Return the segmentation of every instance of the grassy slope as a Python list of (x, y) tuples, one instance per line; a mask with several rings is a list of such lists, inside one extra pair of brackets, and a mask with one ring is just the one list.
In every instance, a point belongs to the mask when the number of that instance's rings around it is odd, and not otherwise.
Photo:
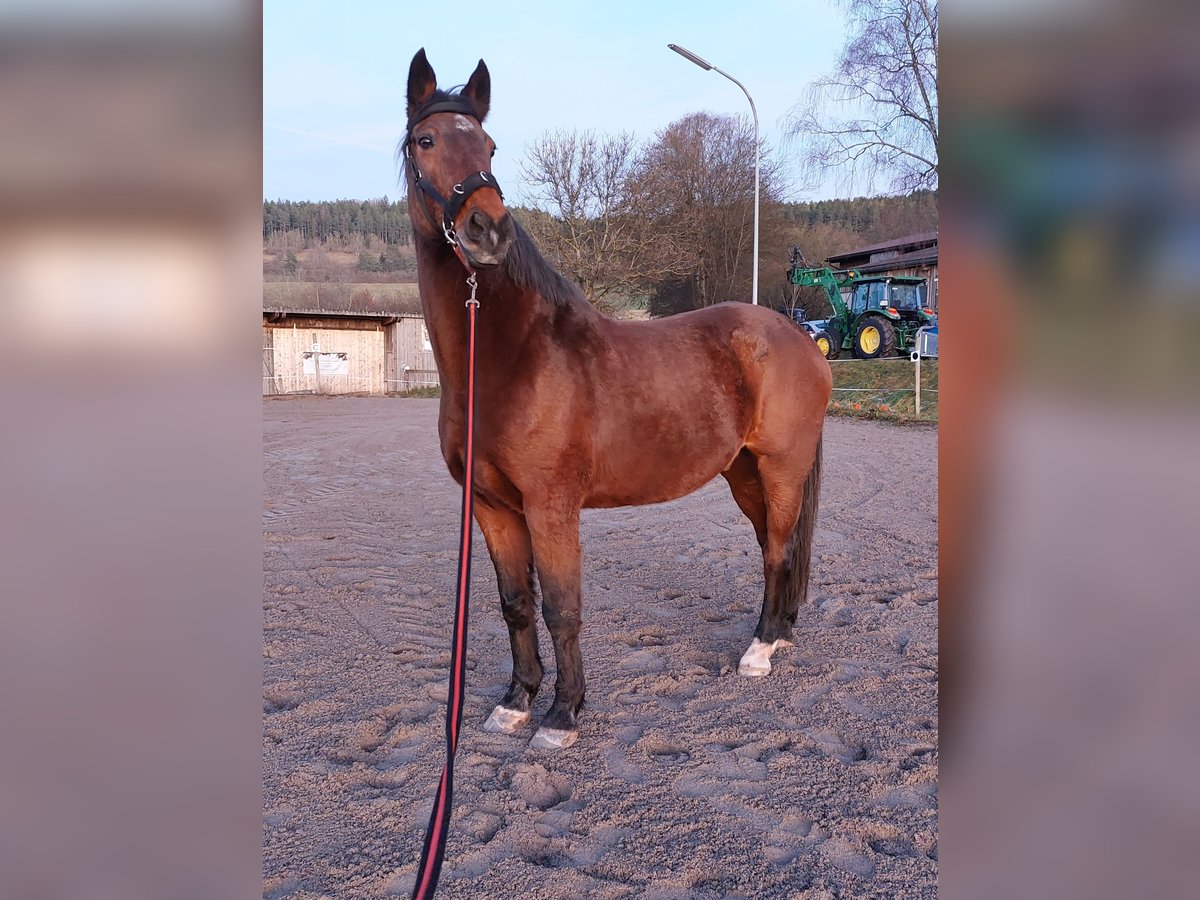
[(362, 291), (366, 291), (376, 303), (382, 302), (389, 308), (397, 308), (407, 311), (418, 312), (420, 308), (418, 289), (416, 283), (386, 284), (358, 283), (294, 282), (263, 282), (264, 305), (268, 307), (284, 307), (300, 303), (305, 306), (313, 306), (319, 293), (322, 308), (332, 309), (345, 308), (350, 300)]
[(830, 362), (834, 378), (834, 390), (828, 411), (833, 414), (898, 421), (936, 422), (938, 418), (938, 366), (936, 360), (923, 360), (921, 364), (922, 404), (920, 417), (915, 414), (914, 379), (914, 364), (908, 360), (895, 358), (884, 360), (841, 360)]

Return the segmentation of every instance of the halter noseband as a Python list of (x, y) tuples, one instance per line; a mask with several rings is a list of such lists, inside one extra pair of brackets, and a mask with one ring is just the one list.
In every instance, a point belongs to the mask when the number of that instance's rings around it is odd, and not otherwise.
[[(448, 244), (457, 249), (458, 243), (454, 225), (456, 218), (471, 195), (482, 188), (493, 188), (502, 200), (503, 193), (493, 176), (480, 170), (453, 186), (451, 196), (448, 200), (422, 173), (409, 152), (415, 126), (426, 118), (437, 113), (452, 112), (480, 121), (473, 105), (460, 95), (451, 95), (420, 108), (408, 121), (404, 144), (404, 153), (412, 172), (414, 181), (419, 190), (436, 202), (443, 212), (440, 227)], [(439, 226), (422, 202), (421, 207), (430, 223), (436, 230)]]

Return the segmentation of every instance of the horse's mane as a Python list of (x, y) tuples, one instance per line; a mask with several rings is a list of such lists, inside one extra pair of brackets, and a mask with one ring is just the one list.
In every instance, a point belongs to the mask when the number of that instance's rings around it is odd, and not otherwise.
[(533, 291), (555, 306), (565, 306), (577, 301), (586, 302), (579, 287), (559, 273), (543, 256), (529, 234), (514, 216), (515, 238), (506, 255), (503, 265), (505, 271), (519, 287)]

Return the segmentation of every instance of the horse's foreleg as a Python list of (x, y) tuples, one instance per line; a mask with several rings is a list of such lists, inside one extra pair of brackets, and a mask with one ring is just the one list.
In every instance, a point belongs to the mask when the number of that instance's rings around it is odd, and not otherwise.
[(582, 617), (581, 580), (581, 554), (579, 538), (579, 510), (526, 510), (533, 543), (533, 550), (542, 592), (543, 616), (553, 641), (557, 667), (557, 676), (554, 702), (530, 745), (537, 749), (558, 749), (570, 746), (578, 737), (576, 718), (584, 700), (585, 684), (579, 641)]
[(475, 517), (485, 538), (496, 572), (502, 612), (508, 628), (513, 659), (512, 679), (506, 693), (484, 724), (484, 729), (490, 732), (513, 733), (531, 719), (531, 701), (539, 689), (544, 671), (538, 652), (533, 581), (533, 558), (530, 534), (524, 518), (518, 513), (489, 506), (477, 501), (475, 507)]

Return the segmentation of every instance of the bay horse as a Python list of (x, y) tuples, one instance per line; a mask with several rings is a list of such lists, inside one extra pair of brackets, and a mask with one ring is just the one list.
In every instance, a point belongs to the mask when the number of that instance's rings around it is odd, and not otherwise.
[(439, 432), (442, 453), (453, 479), (463, 484), (467, 385), (468, 265), (476, 272), (478, 291), (473, 511), (493, 561), (513, 658), (511, 684), (483, 726), (489, 732), (515, 733), (531, 720), (531, 703), (544, 678), (535, 622), (535, 571), (557, 666), (554, 701), (529, 746), (555, 750), (575, 743), (585, 686), (579, 639), (582, 620), (580, 509), (657, 503), (683, 497), (721, 474), (754, 530), (764, 558), (764, 600), (753, 640), (738, 664), (741, 676), (766, 676), (774, 650), (789, 644), (799, 604), (806, 599), (819, 490), (823, 420), (831, 389), (831, 370), (812, 340), (779, 312), (735, 301), (648, 322), (608, 319), (542, 257), (530, 237), (508, 211), (490, 169), (496, 145), (482, 127), (490, 108), (490, 74), (482, 59), (461, 91), (440, 90), (423, 48), (411, 61), (407, 87), (407, 132), (398, 150), (405, 168), (422, 306), (441, 381)]

